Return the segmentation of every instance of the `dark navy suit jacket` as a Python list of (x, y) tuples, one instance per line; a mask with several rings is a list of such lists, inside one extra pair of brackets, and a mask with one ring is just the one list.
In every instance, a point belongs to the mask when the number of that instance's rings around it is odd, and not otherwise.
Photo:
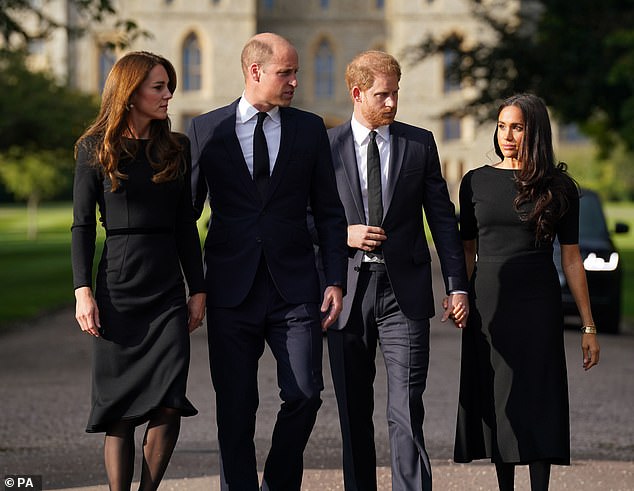
[[(391, 158), (388, 174), (388, 188), (384, 190), (386, 201), (382, 225), (387, 237), (382, 246), (387, 271), (399, 308), (409, 319), (421, 319), (433, 317), (434, 309), (431, 274), (431, 257), (425, 234), (423, 214), (424, 210), (440, 260), (447, 292), (454, 290), (468, 290), (463, 250), (458, 231), (454, 207), (449, 197), (445, 180), (442, 176), (437, 149), (432, 133), (426, 130), (395, 121), (390, 127)], [(366, 224), (351, 124), (347, 123), (328, 130), (339, 194), (344, 205), (348, 224)], [(348, 260), (347, 295), (344, 299), (344, 306), (336, 328), (343, 329), (349, 317), (363, 254), (362, 250), (349, 248)]]
[(267, 195), (262, 199), (247, 167), (235, 130), (237, 102), (194, 118), (188, 132), (192, 147), (194, 205), (200, 216), (207, 196), (213, 213), (204, 246), (208, 302), (215, 307), (235, 307), (244, 300), (250, 289), (263, 254), (272, 279), (284, 300), (291, 303), (319, 302), (321, 294), (316, 270), (313, 243), (307, 225), (307, 204), (311, 205), (323, 259), (326, 284), (341, 286), (345, 291), (346, 279), (346, 222), (343, 208), (337, 192), (329, 145), (323, 120), (316, 115), (293, 108), (280, 108), (281, 122), (281, 139), (279, 153), (270, 178)]

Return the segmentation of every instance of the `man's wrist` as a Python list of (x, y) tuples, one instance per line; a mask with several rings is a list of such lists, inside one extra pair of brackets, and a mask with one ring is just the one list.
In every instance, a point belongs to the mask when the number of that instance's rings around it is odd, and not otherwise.
[(454, 295), (459, 294), (468, 295), (468, 292), (460, 290), (453, 290), (449, 292), (449, 295)]

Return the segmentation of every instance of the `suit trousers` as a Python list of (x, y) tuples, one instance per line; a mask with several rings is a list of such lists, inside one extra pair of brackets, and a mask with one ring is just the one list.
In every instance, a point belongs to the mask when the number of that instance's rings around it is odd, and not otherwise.
[(361, 269), (349, 319), (341, 331), (328, 331), (329, 354), (342, 431), (344, 484), (346, 491), (371, 491), (377, 489), (376, 474), (376, 458), (373, 421), (374, 395), (373, 385), (376, 373), (375, 356), (378, 343), (382, 352), (386, 368), (388, 397), (387, 404), (387, 417), (391, 455), (392, 489), (396, 491), (415, 490), (432, 490), (430, 461), (425, 448), (423, 432), (424, 407), (422, 397), (425, 389), (429, 362), (429, 319), (410, 320), (400, 311), (384, 265), (364, 264)]
[(289, 304), (279, 295), (263, 258), (253, 285), (246, 299), (235, 308), (219, 308), (208, 304), (209, 351), (211, 374), (216, 394), (216, 405), (221, 467), (221, 490), (259, 490), (254, 440), (257, 408), (259, 403), (257, 380), (258, 362), (267, 343), (277, 362), (277, 376), (282, 402), (273, 431), (271, 447), (265, 464), (262, 490), (300, 490), (303, 470), (303, 452), (315, 422), (318, 409), (321, 404), (320, 393), (323, 389), (322, 366), (323, 343), (318, 303)]

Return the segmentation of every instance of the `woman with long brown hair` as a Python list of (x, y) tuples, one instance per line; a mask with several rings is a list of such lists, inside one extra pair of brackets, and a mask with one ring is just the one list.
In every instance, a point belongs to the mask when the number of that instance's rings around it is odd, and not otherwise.
[(563, 269), (579, 310), (582, 323), (582, 364), (586, 371), (599, 362), (599, 346), (590, 306), (587, 284), (578, 244), (579, 198), (577, 187), (562, 163), (557, 164), (554, 157), (550, 122), (544, 101), (532, 94), (520, 94), (507, 99), (499, 108), (494, 143), (499, 162), (472, 170), (464, 176), (460, 191), (460, 223), (468, 273), (472, 283), (470, 316), (462, 339), (460, 395), (454, 459), (459, 463), (488, 457), (495, 463), (500, 491), (514, 490), (514, 470), (516, 465), (528, 464), (532, 491), (548, 490), (551, 464), (568, 465), (570, 461), (568, 392), (563, 333), (563, 316), (560, 285), (553, 260), (553, 243), (556, 237), (560, 244)]
[[(156, 490), (168, 464), (180, 430), (180, 418), (198, 413), (185, 395), (189, 363), (189, 333), (200, 325), (204, 316), (205, 297), (200, 244), (191, 199), (189, 142), (186, 136), (170, 132), (168, 105), (176, 86), (176, 75), (172, 64), (164, 58), (147, 52), (131, 52), (115, 63), (106, 81), (100, 111), (95, 121), (78, 140), (75, 151), (77, 163), (74, 184), (72, 240), (72, 259), (76, 304), (76, 318), (83, 332), (93, 335), (93, 372), (92, 407), (86, 432), (105, 432), (104, 455), (110, 490), (129, 490), (133, 478), (135, 449), (134, 434), (136, 426), (147, 423), (144, 440), (140, 490)], [(96, 276), (94, 296), (92, 267), (96, 241), (97, 207), (106, 237)], [(183, 272), (189, 289), (187, 301)]]

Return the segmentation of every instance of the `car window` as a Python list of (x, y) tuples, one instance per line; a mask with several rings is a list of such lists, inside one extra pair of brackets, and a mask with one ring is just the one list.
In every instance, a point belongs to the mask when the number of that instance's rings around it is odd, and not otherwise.
[(605, 238), (609, 235), (604, 215), (602, 210), (600, 201), (596, 195), (587, 193), (583, 193), (580, 199), (580, 226), (579, 233), (580, 237), (592, 239), (593, 238)]

